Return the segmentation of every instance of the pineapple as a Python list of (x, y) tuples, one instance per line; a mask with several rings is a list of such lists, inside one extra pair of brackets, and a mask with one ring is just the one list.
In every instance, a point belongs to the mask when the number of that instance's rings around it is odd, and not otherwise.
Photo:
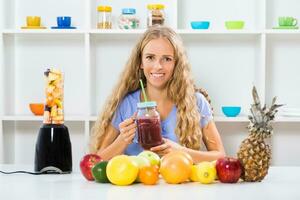
[(254, 104), (252, 104), (250, 109), (252, 116), (249, 116), (250, 123), (248, 127), (250, 133), (248, 137), (243, 141), (237, 154), (238, 157), (244, 169), (244, 171), (241, 177), (244, 181), (251, 182), (255, 182), (263, 180), (266, 175), (267, 175), (270, 164), (271, 154), (271, 150), (269, 145), (265, 143), (265, 139), (270, 137), (273, 133), (273, 129), (271, 123), (275, 116), (278, 107), (283, 106), (276, 104), (275, 105), (276, 97), (273, 98), (271, 107), (267, 109), (266, 105), (262, 108), (257, 92), (256, 88), (254, 86), (251, 94), (253, 95)]

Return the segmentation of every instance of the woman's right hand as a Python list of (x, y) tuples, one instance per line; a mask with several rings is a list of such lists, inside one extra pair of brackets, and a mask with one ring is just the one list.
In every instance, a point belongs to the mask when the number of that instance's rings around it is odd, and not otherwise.
[(127, 144), (128, 145), (132, 143), (135, 135), (136, 129), (137, 126), (135, 122), (136, 114), (133, 115), (133, 116), (125, 120), (119, 124), (119, 129), (120, 133), (118, 137), (119, 140)]

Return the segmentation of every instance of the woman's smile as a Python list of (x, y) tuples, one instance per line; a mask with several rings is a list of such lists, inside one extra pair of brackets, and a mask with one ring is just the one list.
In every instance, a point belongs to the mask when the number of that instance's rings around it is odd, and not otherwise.
[(165, 73), (150, 73), (150, 77), (155, 78), (159, 78), (159, 79), (164, 77), (165, 75)]

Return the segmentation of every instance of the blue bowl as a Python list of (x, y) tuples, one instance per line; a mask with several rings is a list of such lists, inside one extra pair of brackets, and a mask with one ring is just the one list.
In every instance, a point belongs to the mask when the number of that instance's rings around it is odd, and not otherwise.
[(58, 27), (70, 27), (71, 25), (71, 17), (69, 16), (58, 16), (57, 19), (57, 23)]
[(192, 29), (208, 29), (210, 24), (210, 22), (208, 21), (192, 21), (191, 24)]
[(231, 117), (235, 117), (240, 113), (241, 109), (241, 107), (239, 106), (222, 106), (222, 112), (226, 115), (224, 116)]

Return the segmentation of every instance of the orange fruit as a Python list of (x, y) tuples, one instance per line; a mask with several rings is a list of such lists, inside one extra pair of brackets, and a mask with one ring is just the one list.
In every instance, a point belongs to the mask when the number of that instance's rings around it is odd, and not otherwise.
[(192, 167), (191, 160), (184, 156), (180, 155), (171, 155), (171, 157), (168, 153), (161, 161), (160, 172), (163, 178), (167, 183), (174, 184), (182, 183), (188, 180), (191, 174)]
[(140, 182), (141, 182), (146, 185), (155, 185), (157, 182), (159, 178), (159, 172), (156, 166), (145, 166), (147, 167), (142, 167), (139, 172), (139, 178)]
[(44, 113), (44, 104), (42, 103), (30, 103), (29, 106), (32, 113), (36, 115), (43, 115)]
[(192, 166), (193, 164), (193, 160), (191, 156), (187, 153), (183, 151), (177, 150), (175, 150), (167, 154), (163, 157), (161, 162), (162, 162), (164, 158), (174, 156), (182, 156), (186, 158), (186, 160), (187, 158), (189, 162)]

